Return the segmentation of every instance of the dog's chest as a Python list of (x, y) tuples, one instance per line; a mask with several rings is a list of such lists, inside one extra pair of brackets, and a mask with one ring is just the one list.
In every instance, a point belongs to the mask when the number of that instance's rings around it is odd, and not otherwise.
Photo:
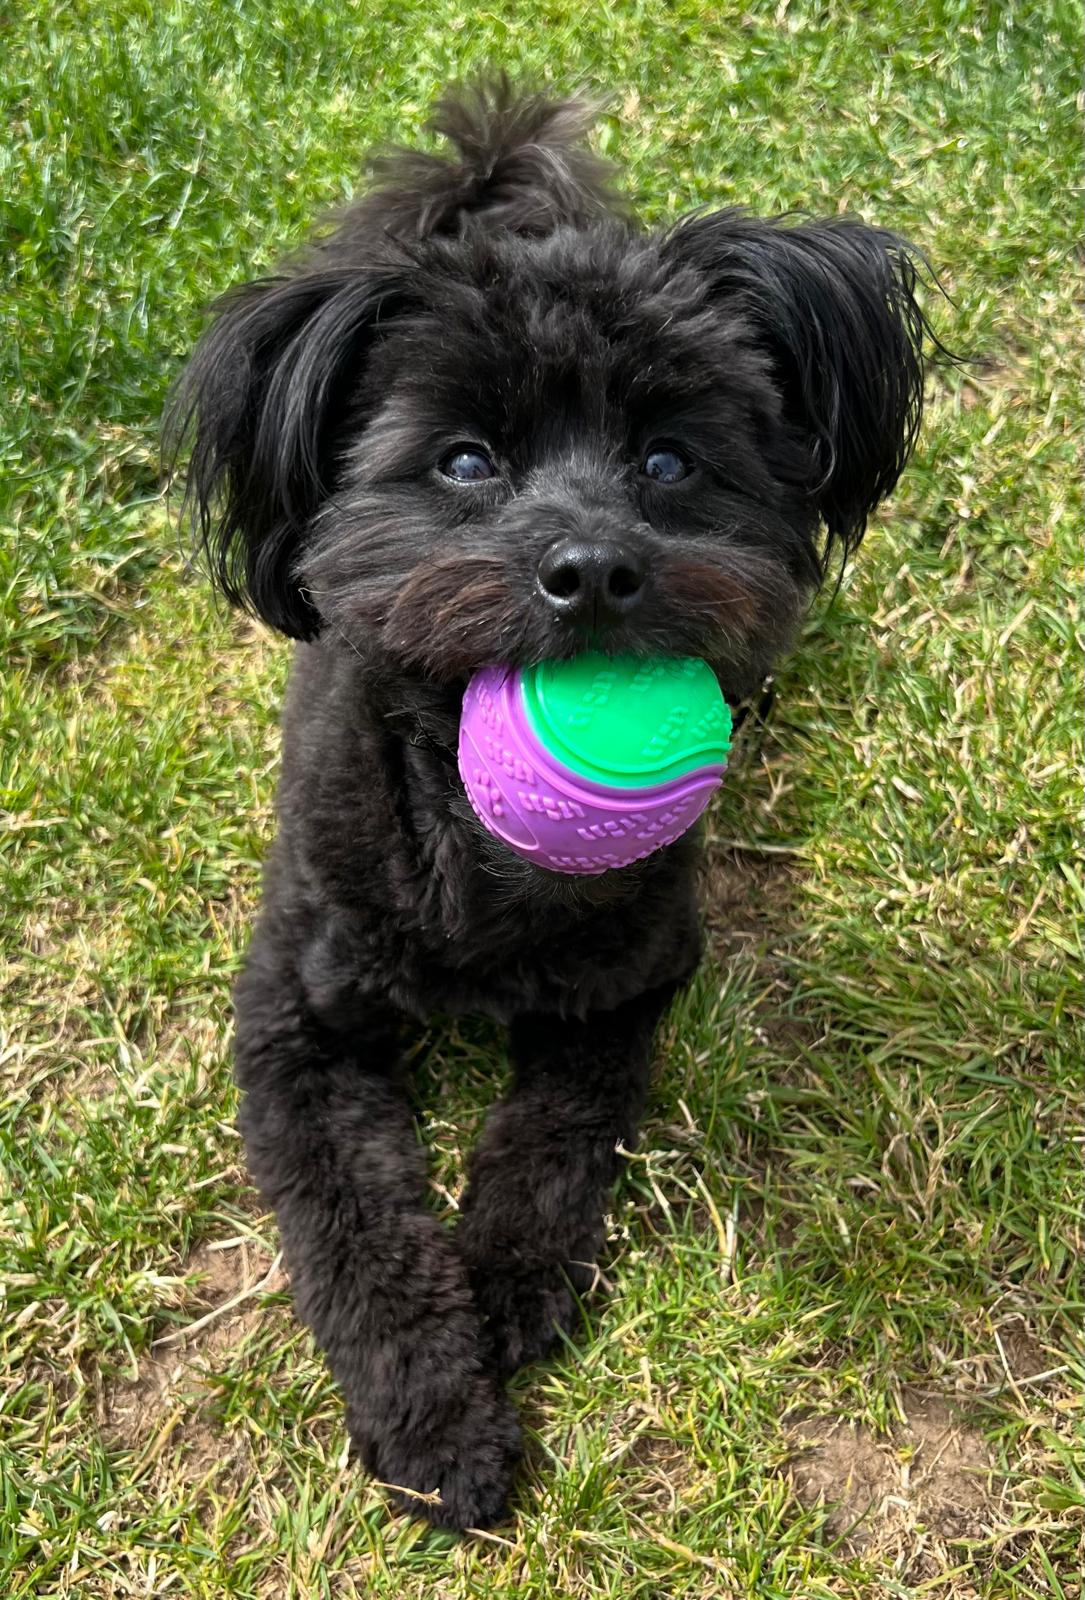
[(552, 897), (495, 873), (485, 856), (462, 854), (462, 836), (455, 824), (448, 835), (449, 861), (430, 862), (428, 872), (415, 884), (417, 895), (403, 927), (396, 970), (387, 974), (402, 1006), (422, 1012), (479, 1012), (503, 1021), (529, 1010), (579, 1015), (616, 1006), (651, 986), (685, 975), (695, 957), (698, 938), (692, 886), (683, 865), (676, 862), (673, 880), (598, 905), (572, 896)]

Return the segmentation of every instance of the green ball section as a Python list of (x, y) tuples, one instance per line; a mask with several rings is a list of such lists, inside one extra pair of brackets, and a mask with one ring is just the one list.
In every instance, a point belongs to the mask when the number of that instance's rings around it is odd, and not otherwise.
[(536, 739), (563, 765), (591, 781), (608, 786), (648, 787), (665, 783), (706, 765), (724, 762), (731, 741), (731, 716), (715, 676), (706, 663), (696, 659), (607, 656), (593, 651), (567, 660), (548, 660), (524, 669), (521, 676), (525, 712)]

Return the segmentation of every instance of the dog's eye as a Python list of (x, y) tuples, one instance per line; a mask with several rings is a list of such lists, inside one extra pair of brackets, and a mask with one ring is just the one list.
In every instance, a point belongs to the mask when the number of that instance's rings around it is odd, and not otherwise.
[(496, 470), (489, 456), (482, 449), (472, 446), (461, 446), (451, 452), (441, 460), (439, 467), (443, 475), (457, 482), (472, 482), (486, 480), (495, 476)]
[(692, 463), (676, 449), (670, 446), (655, 446), (647, 452), (640, 469), (643, 475), (662, 484), (672, 484), (686, 477), (692, 469)]

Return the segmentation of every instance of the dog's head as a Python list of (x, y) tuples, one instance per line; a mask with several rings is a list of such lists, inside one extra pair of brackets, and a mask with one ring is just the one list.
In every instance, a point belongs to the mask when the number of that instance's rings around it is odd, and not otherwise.
[(845, 218), (791, 225), (733, 210), (695, 216), (666, 231), (642, 230), (609, 193), (601, 164), (576, 143), (586, 117), (582, 106), (514, 95), (503, 84), (440, 104), (435, 124), (456, 146), (456, 159), (402, 151), (382, 161), (379, 184), (285, 272), (227, 294), (177, 390), (172, 436), (195, 435), (188, 491), (221, 587), (285, 633), (384, 654), (406, 671), (452, 686), (486, 663), (528, 663), (585, 649), (698, 656), (710, 661), (733, 700), (755, 684), (788, 637), (836, 547), (855, 548), (872, 507), (893, 487), (915, 440), (921, 410), (923, 321), (911, 249), (894, 235)]

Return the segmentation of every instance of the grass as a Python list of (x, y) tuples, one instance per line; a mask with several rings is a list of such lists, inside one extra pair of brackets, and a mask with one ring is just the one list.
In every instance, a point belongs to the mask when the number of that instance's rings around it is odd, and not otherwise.
[[(7, 1596), (563, 1596), (1080, 1597), (1080, 985), (1075, 964), (1084, 891), (1070, 833), (1080, 808), (1078, 349), (1075, 341), (1075, 7), (847, 5), (506, 5), (473, 14), (443, 0), (203, 5), (27, 0), (3, 25), (3, 242), (0, 447), (4, 1018), (0, 1573)], [(351, 188), (373, 139), (414, 136), (435, 87), (490, 60), (616, 91), (597, 135), (652, 218), (705, 202), (857, 210), (921, 241), (954, 299), (934, 313), (972, 367), (934, 377), (920, 454), (833, 604), (822, 604), (780, 682), (776, 716), (740, 761), (714, 816), (707, 896), (713, 955), (665, 1028), (649, 1126), (614, 1205), (606, 1278), (577, 1343), (516, 1382), (530, 1447), (514, 1521), (496, 1539), (459, 1542), (389, 1513), (380, 1491), (346, 1464), (340, 1406), (285, 1296), (272, 1220), (255, 1209), (233, 1126), (226, 1006), (269, 834), (285, 648), (210, 607), (166, 524), (155, 444), (161, 401), (212, 294), (266, 264)], [(416, 1104), (439, 1205), (456, 1194), (463, 1156), (503, 1070), (499, 1036), (467, 1022), (423, 1040), (416, 1065)], [(859, 1460), (877, 1505), (860, 1526)]]

